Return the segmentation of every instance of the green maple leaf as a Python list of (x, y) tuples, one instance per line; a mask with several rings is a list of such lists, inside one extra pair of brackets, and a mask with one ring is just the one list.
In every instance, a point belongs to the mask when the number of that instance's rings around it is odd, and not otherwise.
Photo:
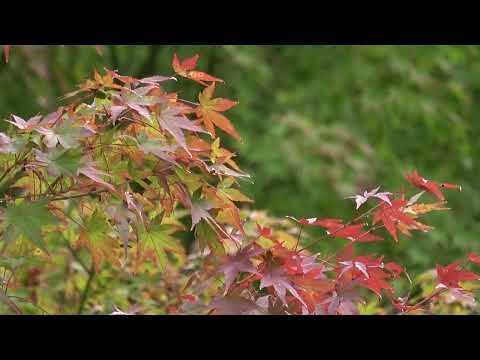
[(44, 136), (44, 141), (47, 147), (50, 148), (56, 147), (57, 143), (60, 143), (63, 147), (67, 149), (72, 148), (79, 145), (79, 140), (85, 137), (92, 135), (92, 132), (83, 127), (78, 126), (78, 124), (75, 124), (73, 120), (66, 118), (64, 122), (52, 128), (45, 128), (41, 127), (35, 130)]
[(7, 208), (5, 212), (5, 227), (12, 226), (17, 231), (31, 241), (37, 246), (48, 253), (42, 235), (42, 227), (49, 225), (55, 225), (58, 221), (56, 217), (46, 208), (47, 200), (40, 200), (39, 201), (29, 202), (26, 201), (18, 205)]
[(78, 245), (86, 247), (89, 251), (92, 257), (93, 262), (95, 266), (95, 271), (100, 272), (102, 260), (105, 256), (112, 264), (117, 264), (118, 260), (115, 256), (115, 248), (117, 244), (113, 238), (108, 235), (112, 229), (104, 213), (96, 209), (89, 218), (84, 219), (77, 243)]
[(149, 230), (143, 229), (142, 230), (139, 235), (143, 253), (145, 257), (153, 259), (158, 262), (163, 270), (168, 262), (167, 252), (172, 252), (178, 254), (183, 254), (184, 250), (179, 240), (171, 235), (178, 231), (178, 226), (170, 224), (153, 224)]
[(62, 175), (69, 176), (75, 176), (79, 168), (82, 164), (81, 161), (82, 155), (81, 150), (77, 148), (67, 149), (61, 149), (57, 148), (53, 150), (46, 153), (43, 153), (37, 150), (36, 153), (37, 160), (47, 164), (47, 170), (51, 175), (56, 176)]

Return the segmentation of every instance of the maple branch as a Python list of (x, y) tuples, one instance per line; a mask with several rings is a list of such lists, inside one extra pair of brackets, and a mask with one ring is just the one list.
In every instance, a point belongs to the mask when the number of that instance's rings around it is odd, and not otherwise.
[(7, 168), (0, 178), (0, 183), (10, 172), (13, 169), (19, 164), (25, 161), (28, 156), (29, 155), (31, 150), (28, 150), (25, 154), (23, 158), (20, 161), (20, 157), (17, 159), (15, 161), (11, 166)]
[(89, 294), (92, 282), (94, 278), (95, 274), (94, 262), (92, 260), (92, 264), (91, 267), (89, 271), (89, 276), (87, 282), (87, 283), (83, 291), (80, 304), (77, 313), (77, 315), (81, 315), (82, 313)]
[(300, 241), (303, 229), (303, 224), (301, 224), (299, 233), (296, 243), (294, 251), (297, 251), (298, 246)]
[(431, 300), (436, 296), (448, 290), (449, 289), (443, 288), (442, 289), (438, 289), (434, 291), (427, 297), (418, 303), (414, 305), (411, 305), (413, 306), (405, 311), (406, 312), (408, 312), (416, 310), (422, 306), (424, 304)]
[(0, 301), (4, 302), (15, 314), (19, 315), (23, 314), (22, 313), (21, 309), (17, 306), (3, 290), (0, 290)]
[(37, 304), (36, 304), (30, 300), (17, 296), (12, 296), (14, 295), (8, 297), (10, 298), (14, 298), (20, 301), (29, 303), (30, 304), (37, 308), (43, 312), (48, 315), (50, 315), (50, 313), (48, 312), (43, 308)]
[(102, 193), (110, 191), (106, 189), (100, 189), (102, 190), (98, 190), (85, 193), (72, 195), (55, 198), (48, 200), (51, 201), (67, 200), (69, 199), (82, 197), (86, 196), (99, 194)]

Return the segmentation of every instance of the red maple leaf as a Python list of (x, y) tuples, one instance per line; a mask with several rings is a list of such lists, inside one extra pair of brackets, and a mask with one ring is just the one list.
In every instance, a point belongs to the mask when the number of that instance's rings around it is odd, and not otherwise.
[(402, 207), (406, 205), (407, 201), (402, 199), (393, 200), (391, 206), (385, 202), (380, 205), (373, 217), (373, 225), (382, 222), (386, 230), (389, 232), (396, 242), (398, 242), (397, 227), (403, 234), (409, 235), (408, 230), (419, 230), (426, 231), (431, 228), (415, 220), (401, 211)]
[(459, 185), (447, 183), (439, 184), (433, 181), (426, 179), (417, 172), (415, 169), (411, 174), (405, 173), (404, 175), (407, 181), (411, 184), (416, 187), (424, 190), (433, 194), (441, 201), (445, 200), (444, 196), (440, 189), (440, 187), (451, 189), (457, 189), (461, 190), (461, 186)]
[(383, 240), (383, 238), (370, 232), (363, 231), (363, 227), (367, 224), (357, 224), (345, 226), (345, 225), (340, 226), (336, 225), (332, 226), (328, 228), (327, 233), (332, 236), (343, 238), (353, 241), (363, 242), (369, 242), (374, 241)]
[(462, 288), (458, 282), (464, 281), (480, 280), (480, 275), (476, 274), (476, 273), (463, 270), (458, 261), (444, 267), (437, 265), (436, 269), (439, 283), (439, 287), (454, 288)]
[(198, 58), (199, 60), (199, 55), (197, 54), (190, 58), (180, 61), (176, 53), (175, 52), (172, 63), (172, 66), (175, 72), (176, 73), (181, 76), (190, 79), (199, 83), (205, 86), (209, 85), (205, 83), (205, 81), (212, 82), (224, 82), (223, 80), (212, 76), (206, 73), (199, 71), (194, 70), (197, 64)]

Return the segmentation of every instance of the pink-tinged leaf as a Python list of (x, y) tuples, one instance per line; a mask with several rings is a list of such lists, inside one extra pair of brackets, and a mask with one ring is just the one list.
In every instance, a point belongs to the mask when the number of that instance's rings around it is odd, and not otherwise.
[(192, 204), (191, 211), (192, 223), (191, 230), (194, 230), (193, 229), (198, 222), (203, 219), (208, 220), (214, 220), (212, 216), (208, 211), (216, 206), (206, 201), (201, 201)]
[(159, 126), (173, 136), (180, 146), (184, 148), (189, 155), (190, 153), (186, 144), (185, 136), (182, 129), (187, 130), (194, 132), (199, 132), (206, 133), (202, 128), (196, 125), (191, 121), (181, 114), (181, 109), (177, 108), (169, 107), (164, 109), (161, 113), (158, 118)]
[(379, 188), (381, 187), (378, 187), (369, 192), (365, 191), (362, 195), (357, 195), (346, 197), (346, 199), (355, 199), (356, 205), (356, 209), (358, 210), (364, 203), (368, 201), (369, 198), (374, 197), (375, 197), (391, 205), (390, 198), (387, 196), (392, 195), (390, 192), (384, 192), (378, 193)]
[(59, 143), (66, 149), (68, 149), (77, 146), (80, 139), (93, 135), (92, 131), (88, 129), (83, 126), (79, 126), (70, 119), (66, 119), (62, 124), (58, 124), (54, 127), (48, 128), (42, 127), (36, 128), (34, 130), (45, 136), (43, 140), (45, 144), (48, 148), (53, 148)]
[(111, 175), (97, 169), (94, 162), (89, 161), (83, 167), (79, 168), (78, 173), (83, 175), (89, 178), (95, 182), (103, 186), (109, 190), (114, 192), (116, 190), (113, 186), (102, 179), (101, 176), (111, 176)]
[(128, 108), (125, 106), (111, 106), (110, 111), (110, 119), (115, 126), (116, 121), (121, 114), (123, 112)]
[(127, 208), (131, 210), (135, 210), (143, 223), (144, 219), (141, 206), (139, 204), (138, 205), (134, 199), (132, 194), (128, 192), (125, 192), (124, 195), (126, 200), (127, 206)]
[(127, 105), (130, 108), (135, 111), (142, 116), (148, 119), (149, 119), (150, 115), (149, 111), (147, 109), (140, 105), (130, 102), (128, 102)]
[(42, 117), (40, 116), (36, 116), (31, 118), (27, 121), (20, 117), (15, 115), (12, 115), (12, 117), (13, 121), (7, 120), (6, 121), (12, 124), (18, 128), (22, 130), (31, 130), (35, 128), (39, 123)]
[(317, 305), (315, 312), (315, 314), (320, 315), (328, 314), (329, 315), (334, 315), (338, 314), (343, 315), (358, 315), (359, 313), (356, 303), (357, 303), (362, 299), (358, 293), (359, 280), (342, 279), (338, 279), (335, 290), (331, 296)]
[[(172, 155), (178, 147), (178, 145), (164, 145), (159, 142), (153, 140), (149, 140), (139, 144), (139, 149), (145, 154), (153, 154), (159, 158), (167, 162), (175, 165), (180, 166), (175, 160)], [(139, 139), (134, 139), (137, 140)]]
[(268, 268), (264, 272), (261, 276), (260, 289), (273, 286), (274, 290), (276, 294), (286, 306), (287, 303), (286, 300), (287, 289), (303, 306), (307, 307), (307, 306), (294, 287), (292, 282), (289, 278), (283, 267), (277, 266), (270, 264)]
[(9, 137), (3, 133), (0, 132), (0, 153), (10, 153), (15, 152), (15, 148), (13, 145), (14, 141)]
[(224, 295), (227, 293), (238, 274), (242, 272), (252, 273), (256, 274), (257, 270), (252, 264), (250, 259), (261, 254), (265, 251), (258, 247), (248, 247), (243, 249), (236, 254), (232, 256), (228, 256), (222, 265), (218, 268), (218, 272), (223, 272), (225, 277), (225, 288)]
[[(54, 124), (62, 117), (63, 113), (63, 108), (59, 108), (58, 110), (49, 114), (48, 114), (44, 117), (43, 118), (40, 123), (43, 126), (50, 126)], [(29, 122), (31, 120), (30, 118)]]
[(216, 315), (245, 315), (264, 314), (265, 312), (261, 307), (254, 302), (245, 298), (238, 296), (217, 296), (213, 301), (208, 307), (209, 309), (214, 310)]

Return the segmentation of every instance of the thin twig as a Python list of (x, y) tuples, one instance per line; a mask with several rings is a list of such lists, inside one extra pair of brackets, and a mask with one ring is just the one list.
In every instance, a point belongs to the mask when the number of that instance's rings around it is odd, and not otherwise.
[(85, 287), (83, 291), (80, 304), (77, 313), (77, 315), (81, 315), (83, 311), (85, 305), (88, 298), (92, 282), (94, 278), (95, 274), (94, 262), (92, 260), (92, 263), (91, 267), (89, 271), (89, 275), (86, 286)]

